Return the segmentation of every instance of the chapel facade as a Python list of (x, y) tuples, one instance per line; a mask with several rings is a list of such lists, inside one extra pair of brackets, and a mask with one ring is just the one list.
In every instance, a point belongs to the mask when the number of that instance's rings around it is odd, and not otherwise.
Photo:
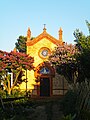
[(26, 84), (24, 82), (21, 86), (21, 88), (25, 89), (30, 90), (32, 96), (38, 96), (42, 97), (47, 96), (53, 96), (64, 95), (66, 92), (68, 87), (68, 83), (67, 82), (63, 76), (57, 74), (54, 68), (50, 63), (48, 59), (49, 56), (54, 49), (59, 45), (63, 46), (63, 40), (62, 36), (63, 32), (61, 28), (60, 28), (59, 32), (59, 36), (58, 39), (54, 38), (54, 37), (47, 33), (45, 26), (44, 25), (43, 31), (42, 33), (32, 40), (31, 39), (31, 32), (30, 28), (28, 28), (27, 35), (27, 44), (26, 42), (27, 48), (27, 54), (28, 54), (33, 57), (34, 57), (34, 65), (35, 69), (30, 71), (28, 69), (26, 72), (27, 81)]

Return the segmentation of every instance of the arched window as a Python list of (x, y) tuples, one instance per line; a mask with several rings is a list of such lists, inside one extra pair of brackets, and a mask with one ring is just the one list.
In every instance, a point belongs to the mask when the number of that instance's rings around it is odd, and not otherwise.
[(40, 74), (49, 74), (50, 72), (50, 70), (46, 67), (45, 67), (40, 70)]

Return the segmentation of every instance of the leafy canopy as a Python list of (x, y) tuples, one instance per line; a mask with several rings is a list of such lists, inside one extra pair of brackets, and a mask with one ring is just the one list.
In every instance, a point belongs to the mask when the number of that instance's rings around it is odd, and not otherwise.
[[(33, 62), (34, 64), (34, 59), (30, 56), (26, 54), (18, 52), (16, 52), (12, 51), (8, 53), (9, 52), (0, 51), (0, 82), (3, 83), (3, 84), (5, 88), (8, 92), (9, 94), (14, 87), (15, 86), (16, 86), (22, 83), (23, 82), (22, 78), (23, 74), (23, 70), (28, 70), (26, 69), (30, 70), (34, 69)], [(13, 80), (13, 84), (10, 88), (10, 77), (8, 73), (13, 73), (14, 77)]]
[[(19, 36), (19, 39), (18, 37), (16, 44), (15, 42), (15, 47), (17, 50), (18, 51), (24, 53), (26, 53), (26, 49), (27, 49), (26, 45), (27, 37), (23, 36)], [(36, 37), (31, 37), (30, 41), (31, 40), (32, 40)]]
[(20, 52), (25, 53), (26, 53), (26, 45), (27, 37), (22, 36), (18, 36), (20, 37), (18, 38), (16, 43), (15, 44), (16, 49)]
[[(76, 31), (74, 31), (74, 33), (76, 45), (69, 45), (65, 44), (61, 46), (59, 45), (53, 52), (50, 56), (49, 58), (51, 62), (55, 67), (57, 72), (62, 75), (67, 79), (69, 83), (81, 82), (85, 80), (86, 78), (89, 79), (90, 79), (90, 35), (89, 35), (85, 36), (82, 32), (79, 31), (79, 29), (76, 29)], [(87, 24), (90, 31), (90, 23), (88, 22), (87, 23), (89, 24)], [(90, 32), (88, 33), (90, 34)]]

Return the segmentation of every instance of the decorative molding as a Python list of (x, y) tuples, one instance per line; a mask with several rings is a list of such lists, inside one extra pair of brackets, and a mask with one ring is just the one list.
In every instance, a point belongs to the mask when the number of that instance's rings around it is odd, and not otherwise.
[[(50, 49), (46, 47), (43, 47), (39, 50), (38, 55), (41, 59), (45, 59), (44, 60), (48, 58), (48, 57), (51, 53)], [(42, 53), (45, 49), (47, 51), (47, 55), (44, 56)]]
[(27, 45), (26, 43), (27, 46), (31, 46), (35, 44), (44, 38), (46, 38), (52, 42), (53, 43), (57, 45), (62, 45), (62, 43), (58, 40), (52, 36), (50, 35), (45, 31), (46, 32), (41, 33), (41, 34), (31, 41), (27, 41)]
[[(40, 64), (35, 68), (35, 70), (34, 74), (36, 78), (41, 77), (54, 77), (55, 75), (55, 69), (49, 64), (51, 63), (45, 62), (44, 62)], [(50, 73), (48, 74), (41, 74), (40, 71), (43, 67), (44, 69), (44, 67), (48, 68), (50, 71)]]

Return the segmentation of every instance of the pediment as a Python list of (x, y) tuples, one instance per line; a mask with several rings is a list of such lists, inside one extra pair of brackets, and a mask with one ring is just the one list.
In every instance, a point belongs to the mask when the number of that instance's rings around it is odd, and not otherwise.
[(41, 33), (41, 34), (32, 40), (31, 40), (27, 42), (27, 46), (31, 46), (42, 40), (44, 38), (45, 38), (50, 41), (54, 44), (59, 45), (60, 44), (59, 40), (58, 40), (49, 34), (45, 31), (46, 32)]

